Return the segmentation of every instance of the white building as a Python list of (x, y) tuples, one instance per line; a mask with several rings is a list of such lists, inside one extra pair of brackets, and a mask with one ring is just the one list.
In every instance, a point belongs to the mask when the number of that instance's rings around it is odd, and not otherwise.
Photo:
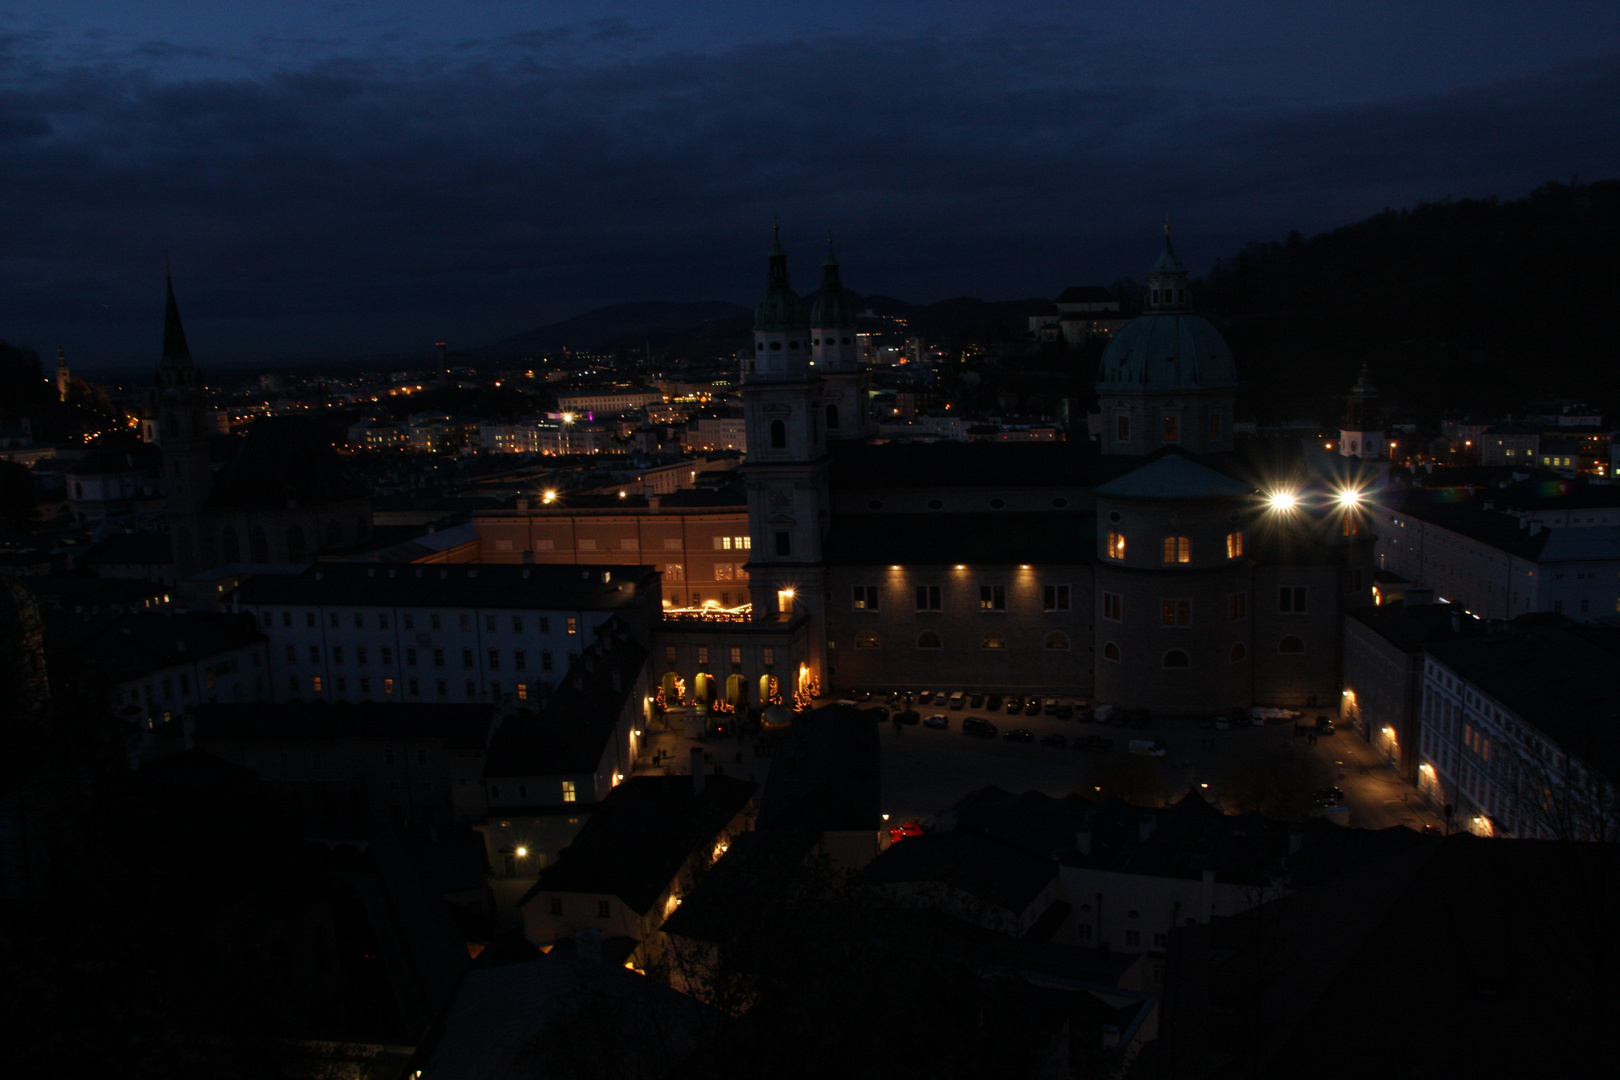
[(233, 610), (252, 613), (267, 638), (271, 700), (450, 702), (525, 700), (557, 682), (607, 619), (620, 614), (644, 636), (648, 612), (659, 608), (658, 574), (653, 568), (632, 566), (414, 565), (397, 566), (325, 563), (296, 576), (250, 578), (233, 596)]
[(1430, 643), (1424, 676), (1418, 791), (1442, 814), (1450, 806), (1452, 827), (1476, 833), (1546, 839), (1613, 840), (1620, 835), (1620, 792), (1613, 781), (1620, 758), (1620, 632), (1613, 627), (1581, 626), (1562, 620), (1520, 620), (1503, 633)]

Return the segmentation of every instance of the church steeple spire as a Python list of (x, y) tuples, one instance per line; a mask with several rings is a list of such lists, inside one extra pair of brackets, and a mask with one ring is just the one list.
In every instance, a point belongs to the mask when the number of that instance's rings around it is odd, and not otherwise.
[(1188, 271), (1173, 249), (1167, 217), (1164, 227), (1165, 236), (1163, 250), (1149, 273), (1145, 310), (1149, 312), (1179, 312), (1189, 310), (1190, 304), (1187, 288)]
[(166, 305), (162, 356), (158, 367), (159, 384), (166, 387), (195, 385), (196, 380), (196, 369), (192, 360), (181, 320), (170, 274), (166, 265)]

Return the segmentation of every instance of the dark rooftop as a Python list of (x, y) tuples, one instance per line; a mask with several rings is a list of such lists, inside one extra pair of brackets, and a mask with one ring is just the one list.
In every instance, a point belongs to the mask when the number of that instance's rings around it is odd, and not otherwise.
[(1484, 634), (1486, 623), (1467, 615), (1460, 607), (1449, 604), (1429, 604), (1407, 605), (1398, 603), (1349, 610), (1347, 616), (1361, 623), (1404, 652), (1416, 654), (1432, 643), (1464, 635)]
[(142, 612), (121, 615), (70, 645), (72, 655), (106, 681), (117, 683), (155, 671), (192, 663), (265, 641), (251, 616), (215, 613), (172, 613)]
[(195, 736), (199, 743), (222, 742), (337, 742), (350, 739), (441, 739), (449, 748), (482, 749), (490, 729), (495, 706), (484, 704), (462, 704), (347, 702), (320, 702), (275, 704), (267, 703), (214, 703), (197, 705), (193, 711)]
[(632, 638), (629, 625), (615, 617), (602, 627), (597, 640), (584, 650), (538, 712), (523, 709), (503, 721), (490, 740), (485, 777), (546, 776), (595, 773), (629, 695), (638, 692), (639, 678), (648, 650)]
[(701, 794), (694, 794), (692, 777), (678, 776), (633, 776), (616, 787), (595, 809), (581, 830), (553, 864), (545, 868), (523, 902), (542, 892), (567, 892), (616, 896), (637, 913), (646, 914), (660, 893), (668, 887), (689, 857), (711, 845), (722, 829), (748, 805), (758, 787), (755, 783), (721, 775), (705, 776)]
[(652, 567), (617, 565), (583, 567), (559, 564), (529, 566), (472, 564), (397, 566), (355, 563), (322, 563), (293, 576), (256, 576), (244, 582), (234, 595), (240, 604), (339, 605), (422, 607), (611, 610), (631, 607), (641, 600), (640, 592), (656, 583), (657, 573)]
[(816, 832), (831, 831), (877, 831), (881, 826), (881, 787), (878, 727), (857, 709), (832, 704), (795, 718), (790, 736), (773, 750), (770, 769), (760, 801), (759, 829)]
[(286, 510), (291, 504), (303, 507), (368, 499), (369, 488), (348, 476), (342, 460), (313, 419), (300, 416), (265, 417), (253, 423), (233, 458), (218, 475), (208, 498), (208, 509), (216, 511), (269, 509)]
[(1020, 442), (837, 444), (830, 449), (833, 456), (831, 483), (835, 489), (913, 488), (959, 488), (1060, 487), (1089, 488), (1099, 480), (1141, 462), (1135, 459), (1114, 462), (1101, 458), (1094, 444), (1088, 440), (1072, 442)]
[(1055, 880), (1059, 868), (1049, 855), (1037, 855), (1020, 846), (981, 832), (958, 829), (908, 838), (892, 844), (862, 871), (865, 881), (874, 885), (931, 882), (941, 883), (1017, 915), (1024, 913)]

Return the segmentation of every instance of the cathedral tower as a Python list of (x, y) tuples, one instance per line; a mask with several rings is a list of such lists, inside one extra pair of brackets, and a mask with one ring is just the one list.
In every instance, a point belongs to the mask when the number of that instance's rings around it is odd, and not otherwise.
[(1374, 417), (1378, 395), (1368, 378), (1367, 366), (1363, 364), (1359, 375), (1348, 396), (1345, 417), (1341, 425), (1339, 447), (1341, 456), (1366, 460), (1376, 460), (1384, 457), (1384, 432)]
[[(791, 287), (783, 249), (777, 237), (769, 256), (766, 293), (756, 306), (753, 356), (744, 358), (741, 390), (745, 409), (748, 452), (745, 466), (751, 542), (748, 570), (754, 618), (761, 620), (785, 620), (806, 612), (818, 620), (822, 615), (822, 542), (828, 524), (828, 459), (825, 442), (823, 384), (812, 361), (813, 341), (803, 303)], [(814, 656), (815, 671), (825, 672), (824, 657)]]
[(162, 357), (157, 369), (156, 417), (163, 462), (163, 475), (177, 576), (184, 578), (211, 564), (211, 545), (202, 524), (202, 514), (212, 481), (207, 399), (189, 352), (172, 285), (172, 278), (166, 275), (167, 294)]
[(841, 281), (839, 267), (829, 235), (827, 259), (823, 265), (823, 282), (809, 313), (812, 365), (823, 382), (823, 417), (827, 439), (831, 441), (864, 441), (868, 431), (868, 409), (867, 376), (861, 366), (853, 309)]

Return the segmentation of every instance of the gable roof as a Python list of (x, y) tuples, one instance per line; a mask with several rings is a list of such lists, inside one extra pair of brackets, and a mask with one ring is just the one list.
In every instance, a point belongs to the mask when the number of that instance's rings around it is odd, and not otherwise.
[(711, 846), (721, 830), (749, 804), (758, 785), (723, 775), (704, 776), (702, 793), (694, 794), (692, 776), (634, 776), (621, 783), (595, 808), (578, 834), (556, 861), (542, 871), (536, 884), (520, 902), (520, 907), (542, 893), (560, 892), (615, 896), (637, 913), (645, 915), (692, 855)]

